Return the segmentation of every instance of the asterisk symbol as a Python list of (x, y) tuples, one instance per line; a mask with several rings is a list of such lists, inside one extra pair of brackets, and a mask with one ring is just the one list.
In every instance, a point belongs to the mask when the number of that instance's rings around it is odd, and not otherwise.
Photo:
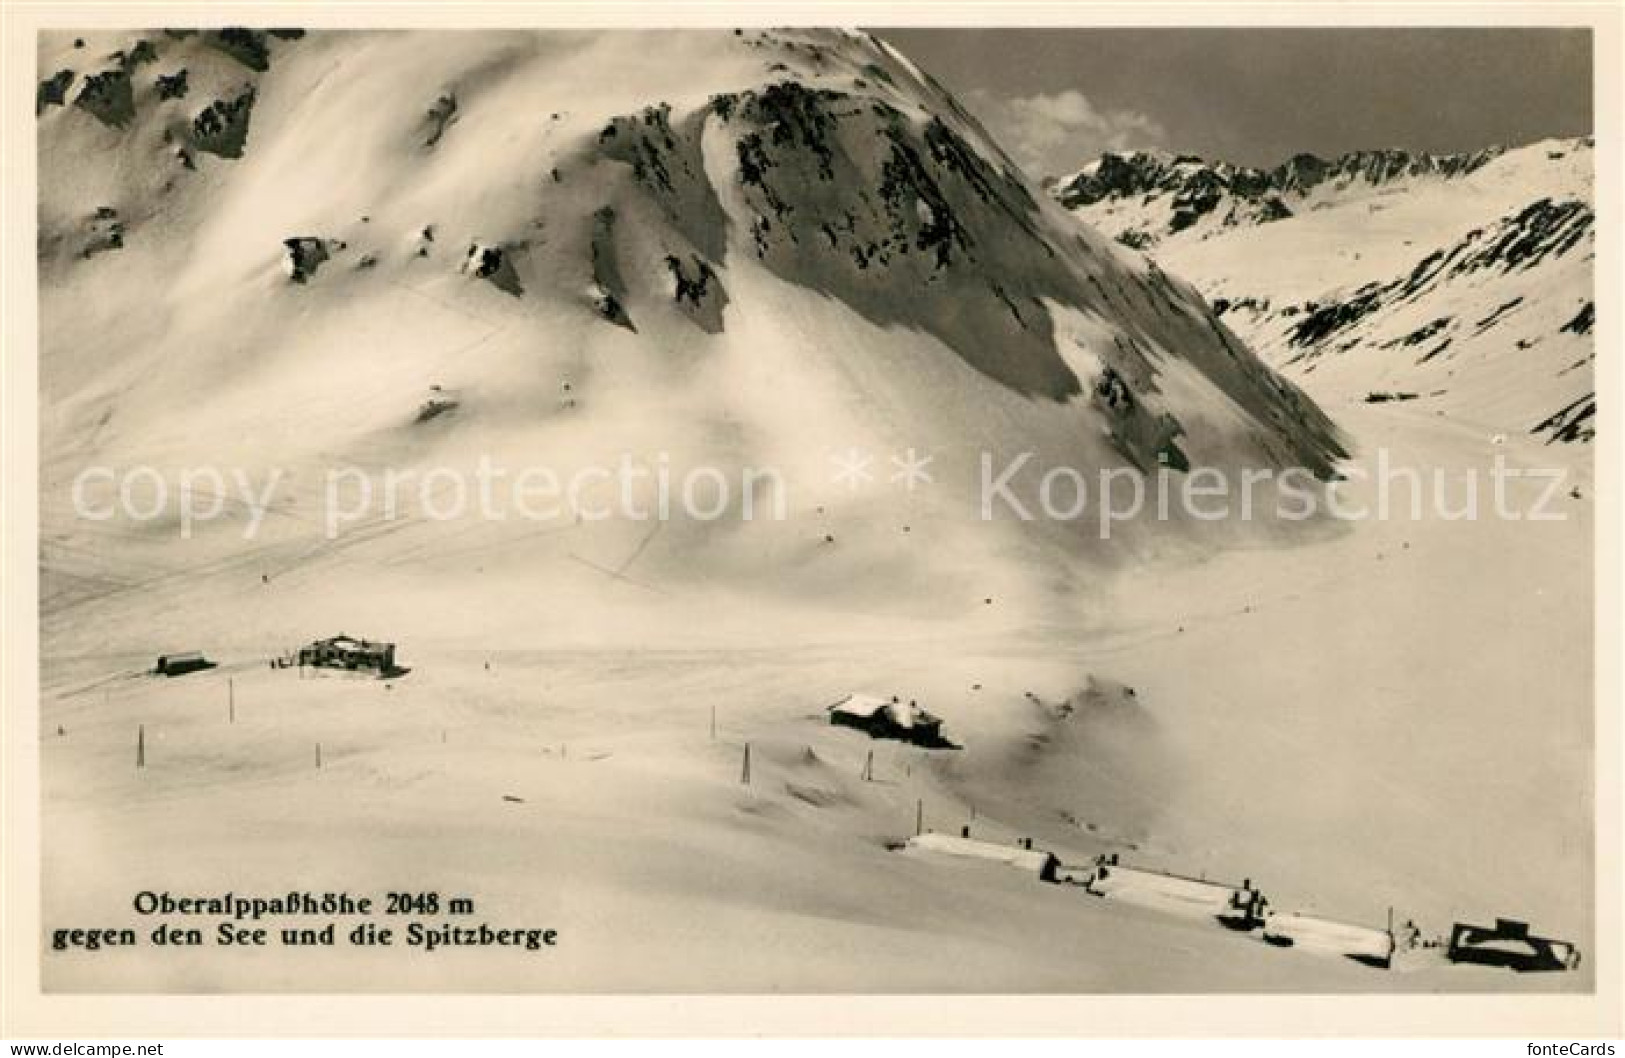
[(934, 460), (934, 455), (920, 455), (911, 446), (902, 457), (894, 454), (890, 457), (893, 465), (899, 469), (891, 475), (890, 480), (894, 483), (902, 482), (908, 491), (912, 492), (920, 485), (932, 483), (934, 479), (926, 469)]
[(844, 484), (851, 490), (855, 490), (861, 485), (873, 481), (873, 475), (869, 468), (874, 458), (866, 452), (856, 448), (850, 448), (845, 453), (829, 457), (836, 468), (831, 480), (837, 484)]

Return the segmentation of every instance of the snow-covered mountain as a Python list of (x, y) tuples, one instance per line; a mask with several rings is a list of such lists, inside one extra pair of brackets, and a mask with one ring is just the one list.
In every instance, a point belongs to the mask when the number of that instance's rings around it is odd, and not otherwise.
[[(1011, 547), (1110, 561), (1112, 548), (1146, 546), (1181, 526), (1128, 530), (1107, 546), (1068, 526), (976, 525), (979, 451), (1004, 459), (1032, 450), (1037, 467), (1305, 466), (1324, 474), (1341, 450), (1329, 420), (1238, 342), (1193, 287), (1076, 222), (1034, 187), (952, 97), (879, 39), (842, 32), (368, 34), (229, 31), (47, 35), (39, 43), (40, 248), (47, 497), (65, 498), (70, 474), (91, 463), (279, 465), (313, 497), (318, 470), (337, 465), (417, 467), (542, 453), (562, 470), (662, 451), (675, 466), (775, 467), (791, 476), (793, 509), (787, 524), (673, 523), (645, 550), (643, 525), (597, 525), (553, 539), (490, 526), (468, 530), (517, 573), (555, 564), (571, 546), (611, 570), (636, 549), (640, 570), (659, 579), (778, 583), (798, 593), (867, 582), (866, 569), (958, 590), (968, 606), (993, 594), (963, 571), (1001, 569)], [(830, 480), (829, 452), (934, 452), (934, 489), (902, 514), (877, 515), (896, 490), (855, 491)], [(432, 555), (436, 526), (420, 520), (375, 526), (368, 556)], [(288, 509), (283, 554), (218, 558), (283, 571), (333, 559), (300, 543), (298, 503)], [(48, 504), (47, 552), (80, 582), (104, 574), (66, 559), (81, 527)], [(1052, 555), (1030, 568), (1055, 577)]]
[[(1401, 368), (1545, 275), (1568, 297), (1589, 238), (1541, 166), (1586, 175), (1587, 150), (1521, 164), (1513, 151), (1461, 176), (1419, 175), (1204, 241), (1197, 222), (1143, 255), (1084, 223), (1032, 183), (932, 78), (874, 36), (833, 32), (85, 32), (44, 33), (38, 43), (41, 480), (39, 717), (42, 921), (73, 926), (128, 909), (130, 879), (175, 893), (264, 892), (274, 883), (362, 894), (416, 887), (469, 895), (492, 921), (559, 927), (558, 956), (472, 948), (405, 960), (385, 948), (278, 946), (248, 960), (192, 945), (158, 958), (57, 951), (40, 964), (55, 992), (1019, 993), (1569, 989), (1592, 992), (1592, 675), (1589, 449), (1508, 437), (1386, 404), (1339, 409), (1338, 426), (1230, 329), (1247, 328), (1317, 387), (1338, 369), (1373, 385), (1363, 352)], [(1106, 900), (898, 844), (918, 828), (957, 833), (979, 839), (1266, 885), (1273, 905), (1374, 924), (1388, 906), (1435, 929), (1510, 913), (1589, 948), (1581, 974), (1528, 975), (1433, 964), (1393, 974)], [(1270, 518), (1258, 469), (1342, 470), (1341, 491), (1370, 508), (1373, 441), (1407, 465), (1465, 478), (1495, 457), (1568, 459), (1577, 473), (1554, 521)], [(982, 457), (1028, 460), (1011, 487), (1034, 510), (1046, 470), (1111, 471), (1142, 485), (1159, 464), (1228, 470), (1260, 517), (1212, 522), (1178, 505), (1097, 531), (1098, 494), (1082, 520), (980, 516)], [(855, 692), (896, 695), (943, 719), (958, 750), (929, 749), (831, 724), (823, 706)], [(404, 678), (310, 677), (266, 661), (339, 631), (395, 643)], [(77, 516), (72, 483), (92, 467), (149, 474), (89, 481), (88, 504), (152, 506), (155, 471), (170, 487), (156, 518)], [(1351, 334), (1411, 332), (1448, 311), (1431, 344), (1334, 352)], [(1468, 247), (1417, 272), (1417, 296), (1472, 305), (1423, 311), (1390, 281), (1480, 228)], [(196, 648), (219, 667), (172, 680), (150, 673), (156, 656)], [(1555, 294), (1506, 309), (1490, 336), (1562, 308)], [(1319, 311), (1371, 282), (1385, 307), (1348, 318)], [(684, 515), (684, 480), (696, 468), (705, 507), (728, 485), (716, 518)], [(1456, 337), (1426, 368), (1467, 375), (1468, 338)], [(783, 475), (784, 518), (746, 476), (753, 467)], [(1476, 375), (1535, 405), (1559, 394), (1523, 393), (1499, 367)], [(215, 519), (187, 527), (175, 509), (180, 490)], [(1546, 483), (1515, 480), (1509, 494), (1530, 510)], [(1491, 225), (1546, 197), (1509, 238)], [(1255, 315), (1240, 305), (1247, 291), (1278, 299)]]
[(1427, 401), (1446, 414), (1568, 442), (1590, 439), (1595, 402), (1592, 374), (1593, 263), (1592, 142), (1589, 138), (1441, 156), (1392, 150), (1356, 152), (1330, 162), (1303, 154), (1269, 171), (1149, 152), (1105, 156), (1049, 189), (1076, 216), (1194, 281), (1260, 354), (1324, 399), (1395, 396)]
[(1051, 193), (1068, 209), (1085, 211), (1101, 228), (1131, 246), (1154, 246), (1173, 235), (1208, 239), (1226, 229), (1283, 220), (1303, 211), (1328, 208), (1339, 201), (1430, 178), (1446, 180), (1472, 173), (1502, 153), (1499, 147), (1469, 153), (1438, 155), (1394, 149), (1352, 152), (1330, 161), (1304, 152), (1271, 169), (1240, 166), (1162, 151), (1108, 152), (1078, 172), (1051, 184)]

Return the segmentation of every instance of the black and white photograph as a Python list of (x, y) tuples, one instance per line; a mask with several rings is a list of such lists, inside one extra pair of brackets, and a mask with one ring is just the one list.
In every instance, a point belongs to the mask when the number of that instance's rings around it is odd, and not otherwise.
[[(981, 997), (1184, 997), (1475, 1000), (1577, 1039), (1619, 1034), (1618, 647), (1618, 476), (1618, 255), (1618, 7), (1573, 5), (1514, 19), (1488, 5), (1417, 25), (1381, 9), (1336, 25), (1228, 18), (1220, 5), (1094, 19), (1089, 5), (960, 18), (883, 4), (784, 12), (706, 9), (549, 19), (545, 5), (433, 24), (360, 6), (168, 7), (137, 16), (48, 4), (7, 25), (8, 96), (7, 316), (6, 372), (6, 760), (27, 759), (9, 778), (7, 868), (38, 894), (4, 941), (40, 1003), (117, 997), (587, 997), (935, 997), (946, 1012)], [(1441, 1014), (1439, 1033), (1480, 1036), (1478, 1022)]]

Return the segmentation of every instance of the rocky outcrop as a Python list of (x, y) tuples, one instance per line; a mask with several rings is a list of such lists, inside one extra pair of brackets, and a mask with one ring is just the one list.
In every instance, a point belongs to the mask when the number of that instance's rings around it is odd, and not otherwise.
[(1594, 302), (1588, 300), (1574, 318), (1573, 318), (1561, 328), (1562, 332), (1584, 335), (1590, 334), (1594, 325), (1595, 315), (1595, 309)]
[[(927, 333), (982, 375), (1031, 399), (1060, 403), (1092, 399), (1094, 379), (1081, 379), (1061, 351), (1055, 306), (1114, 321), (1120, 340), (1087, 349), (1127, 388), (1128, 399), (1110, 403), (1110, 437), (1128, 459), (1145, 468), (1185, 461), (1174, 442), (1183, 431), (1157, 392), (1152, 357), (1179, 355), (1267, 427), (1277, 447), (1322, 473), (1341, 452), (1334, 427), (1294, 388), (1275, 379), (1207, 310), (1194, 291), (1152, 267), (1126, 267), (1104, 246), (1084, 238), (1038, 202), (1012, 164), (985, 142), (971, 119), (946, 106), (940, 111), (903, 110), (884, 93), (851, 91), (850, 84), (779, 77), (758, 87), (713, 95), (701, 109), (682, 112), (662, 102), (609, 120), (583, 150), (564, 159), (571, 171), (597, 173), (617, 205), (599, 210), (593, 225), (590, 296), (600, 316), (629, 328), (644, 304), (673, 303), (705, 331), (722, 328), (727, 258), (745, 252), (780, 279), (837, 300), (878, 327)], [(650, 207), (664, 215), (658, 260), (671, 280), (665, 290), (640, 288), (649, 273), (650, 245), (617, 225), (658, 221)]]
[[(1081, 384), (1055, 350), (1052, 322), (1038, 300), (1045, 292), (1064, 300), (1076, 299), (1076, 281), (1057, 250), (1036, 233), (1035, 205), (1019, 178), (988, 161), (939, 116), (918, 123), (882, 100), (786, 81), (712, 99), (710, 108), (734, 136), (737, 180), (751, 215), (735, 221), (748, 224), (756, 256), (773, 271), (814, 283), (880, 324), (916, 327), (935, 334), (978, 370), (1020, 391), (1062, 400), (1081, 392)], [(919, 299), (902, 291), (929, 291), (963, 310), (951, 315), (919, 311)]]
[(155, 62), (158, 56), (156, 47), (150, 39), (142, 39), (137, 41), (127, 50), (118, 51), (109, 56), (109, 60), (125, 71), (133, 73), (139, 66)]
[(1535, 267), (1548, 257), (1562, 256), (1590, 237), (1595, 217), (1589, 204), (1573, 199), (1555, 203), (1548, 197), (1531, 204), (1515, 216), (1505, 218), (1492, 229), (1470, 233), (1441, 265), (1448, 263), (1453, 274), (1462, 275), (1478, 270), (1491, 269), (1507, 272)]
[[(1384, 283), (1370, 283), (1346, 297), (1325, 303), (1311, 303), (1290, 330), (1289, 344), (1316, 351), (1333, 336), (1401, 302), (1412, 301), (1444, 283), (1487, 270), (1503, 273), (1532, 269), (1549, 258), (1560, 257), (1590, 243), (1594, 216), (1589, 205), (1574, 199), (1556, 203), (1543, 198), (1488, 228), (1471, 231), (1453, 246), (1429, 254), (1404, 275)], [(1513, 305), (1506, 305), (1479, 322), (1480, 331), (1496, 324)]]
[(523, 295), (523, 289), (512, 259), (512, 254), (509, 248), (499, 245), (491, 245), (475, 242), (470, 244), (462, 266), (464, 272), (476, 278), (484, 280), (508, 294), (517, 297)]
[[(1116, 369), (1107, 365), (1094, 381), (1091, 391), (1091, 403), (1105, 415), (1113, 445), (1140, 470), (1149, 472), (1160, 466), (1182, 471), (1189, 469), (1188, 461), (1176, 442), (1185, 430), (1173, 415), (1155, 410), (1136, 397), (1134, 389)], [(1154, 390), (1154, 386), (1142, 381), (1141, 385)]]
[(298, 284), (305, 284), (315, 275), (319, 267), (330, 258), (332, 250), (343, 246), (329, 240), (312, 236), (301, 236), (284, 239), (283, 269), (291, 281)]
[(723, 313), (728, 301), (727, 293), (709, 263), (702, 258), (691, 255), (687, 261), (675, 255), (667, 255), (665, 262), (672, 276), (674, 301), (696, 324), (709, 333), (720, 333), (723, 329)]
[(125, 126), (134, 116), (133, 88), (129, 71), (120, 66), (87, 76), (73, 104), (84, 110), (105, 125), (115, 127)]
[(154, 83), (158, 97), (162, 100), (177, 99), (184, 98), (189, 90), (188, 77), (188, 71), (183, 68), (172, 74), (158, 76)]
[(1352, 152), (1330, 162), (1310, 154), (1300, 154), (1270, 170), (1206, 161), (1194, 155), (1176, 155), (1153, 151), (1107, 153), (1080, 172), (1051, 184), (1049, 191), (1065, 208), (1087, 212), (1091, 206), (1120, 202), (1145, 207), (1160, 203), (1156, 210), (1148, 210), (1144, 223), (1127, 227), (1116, 236), (1126, 245), (1145, 250), (1167, 237), (1193, 228), (1211, 216), (1224, 228), (1272, 223), (1295, 215), (1291, 204), (1324, 185), (1380, 187), (1398, 179), (1425, 176), (1451, 178), (1469, 174), (1504, 152), (1497, 148), (1463, 154), (1439, 155), (1392, 150)]
[(613, 208), (606, 206), (596, 211), (593, 217), (590, 248), (591, 262), (591, 283), (588, 294), (598, 315), (609, 322), (635, 332), (636, 328), (625, 308), (626, 286), (620, 270), (615, 248), (615, 233), (617, 214)]
[(43, 113), (48, 106), (64, 106), (67, 93), (76, 76), (72, 70), (64, 69), (38, 83), (36, 97), (36, 114)]
[(1404, 177), (1428, 175), (1448, 178), (1468, 174), (1503, 153), (1499, 147), (1469, 153), (1438, 155), (1393, 149), (1351, 152), (1329, 162), (1311, 154), (1300, 154), (1269, 170), (1217, 162), (1211, 163), (1193, 155), (1171, 155), (1161, 152), (1108, 153), (1078, 173), (1055, 184), (1052, 194), (1069, 209), (1113, 198), (1125, 198), (1163, 191), (1185, 196), (1194, 204), (1224, 192), (1245, 200), (1262, 201), (1290, 192), (1307, 193), (1323, 183), (1358, 180), (1376, 186)]
[(440, 95), (427, 110), (420, 131), (420, 140), (424, 147), (431, 148), (437, 145), (448, 127), (455, 119), (457, 111), (457, 102), (455, 96), (449, 93)]
[(88, 220), (86, 241), (80, 255), (87, 258), (100, 253), (123, 248), (125, 231), (124, 225), (116, 208), (109, 206), (102, 206), (97, 208)]
[(270, 69), (270, 51), (267, 32), (243, 28), (231, 27), (205, 32), (204, 39), (211, 46), (253, 71), (262, 73)]
[(1594, 393), (1589, 393), (1554, 413), (1531, 429), (1530, 433), (1546, 436), (1548, 445), (1554, 442), (1569, 443), (1594, 441), (1595, 429), (1596, 397)]
[(229, 159), (241, 158), (247, 140), (250, 118), (256, 94), (253, 86), (247, 86), (232, 98), (214, 100), (195, 115), (190, 126), (190, 141), (197, 150)]
[[(80, 86), (71, 103), (108, 127), (136, 131), (145, 127), (145, 117), (136, 108), (187, 98), (194, 84), (189, 70), (181, 65), (152, 77), (150, 95), (137, 91), (135, 76), (141, 68), (159, 62), (160, 56), (176, 47), (169, 42), (196, 39), (229, 56), (256, 75), (269, 71), (273, 40), (292, 41), (304, 35), (302, 30), (228, 28), (217, 30), (170, 29), (138, 36), (127, 46), (106, 56), (96, 71), (83, 75), (66, 68), (37, 83), (36, 114), (43, 115), (50, 107), (65, 105), (77, 77)], [(194, 114), (189, 127), (178, 127), (169, 115), (160, 118), (163, 143), (183, 142), (171, 152), (189, 169), (195, 167), (195, 155), (200, 152), (227, 158), (240, 158), (245, 147), (258, 79), (246, 80), (235, 93), (215, 98)], [(196, 44), (180, 47), (178, 51), (195, 50)]]

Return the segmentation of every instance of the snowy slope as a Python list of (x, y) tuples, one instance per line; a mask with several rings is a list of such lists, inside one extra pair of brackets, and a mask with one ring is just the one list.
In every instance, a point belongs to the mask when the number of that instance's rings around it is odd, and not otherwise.
[(1304, 155), (1268, 172), (1145, 153), (1106, 157), (1051, 189), (1077, 216), (1126, 243), (1143, 247), (1172, 271), (1192, 279), (1260, 353), (1330, 402), (1376, 394), (1415, 394), (1446, 414), (1554, 440), (1587, 440), (1592, 428), (1593, 225), (1590, 140), (1570, 140), (1444, 156), (1389, 151), (1355, 153), (1329, 163)]
[[(308, 541), (322, 471), (337, 466), (428, 468), (541, 458), (563, 472), (632, 457), (682, 467), (776, 467), (789, 479), (789, 524), (673, 521), (645, 551), (646, 524), (469, 527), (460, 540), (511, 573), (489, 589), (502, 594), (545, 568), (549, 583), (593, 587), (631, 555), (652, 579), (817, 597), (841, 586), (932, 610), (946, 589), (967, 609), (992, 595), (1037, 607), (1077, 560), (1105, 568), (1188, 527), (1135, 527), (1100, 545), (1068, 525), (975, 525), (980, 451), (1046, 466), (1153, 468), (1158, 462), (1327, 468), (1340, 451), (1331, 422), (1230, 335), (1194, 289), (1076, 223), (1034, 189), (955, 102), (882, 43), (859, 34), (750, 32), (737, 34), (242, 34), (46, 35), (40, 45), (41, 248), (48, 565), (80, 585), (118, 574), (72, 558), (100, 548), (64, 510), (70, 476), (88, 463), (283, 467), (295, 489), (257, 555), (232, 527), (189, 543), (188, 562), (216, 572), (296, 578), (350, 550), (314, 587), (384, 562), (373, 593), (433, 569), (439, 525), (411, 518), (366, 524), (371, 540)], [(897, 493), (853, 492), (830, 482), (829, 452), (932, 452), (935, 488), (891, 512)], [(123, 545), (148, 568), (173, 568), (162, 521)]]

